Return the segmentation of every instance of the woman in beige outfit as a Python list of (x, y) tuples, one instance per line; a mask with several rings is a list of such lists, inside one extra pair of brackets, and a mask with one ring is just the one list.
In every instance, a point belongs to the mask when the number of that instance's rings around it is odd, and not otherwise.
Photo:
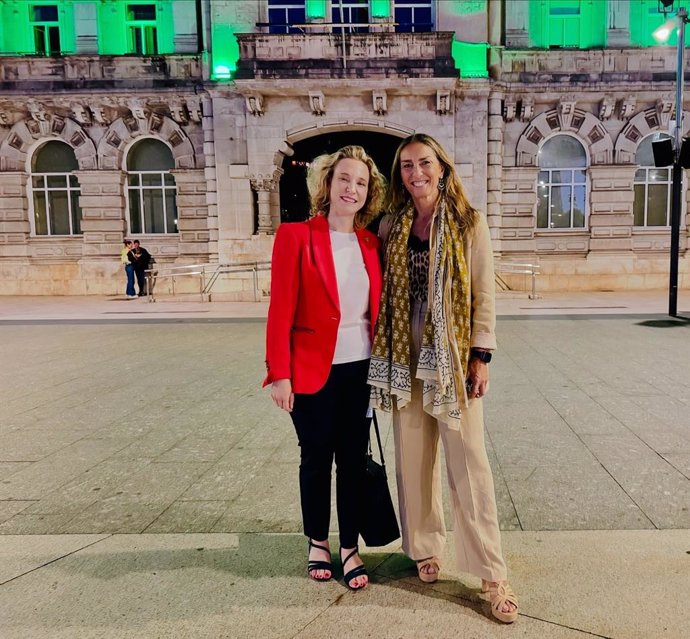
[(446, 534), (441, 499), (441, 476), (438, 449), (439, 438), (443, 442), (455, 522), (455, 543), (459, 569), (482, 578), (482, 597), (491, 602), (492, 614), (507, 624), (517, 619), (517, 600), (509, 585), (502, 553), (492, 474), (485, 449), (482, 404), (489, 385), (488, 363), (496, 346), (493, 257), (487, 221), (469, 204), (451, 159), (437, 141), (425, 134), (414, 134), (400, 143), (393, 165), (388, 199), (389, 213), (381, 223), (380, 234), (385, 243), (384, 283), (369, 376), (375, 404), (382, 409), (392, 409), (396, 452), (396, 464), (404, 551), (417, 562), (419, 578), (426, 583), (437, 581)]

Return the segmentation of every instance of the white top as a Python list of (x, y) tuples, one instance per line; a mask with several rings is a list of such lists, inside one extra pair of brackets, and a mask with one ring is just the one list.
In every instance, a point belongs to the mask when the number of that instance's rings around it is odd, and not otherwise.
[(371, 354), (370, 322), (369, 315), (369, 279), (357, 237), (355, 233), (344, 233), (331, 230), (330, 236), (336, 275), (341, 318), (338, 331), (333, 364), (339, 364), (367, 359)]

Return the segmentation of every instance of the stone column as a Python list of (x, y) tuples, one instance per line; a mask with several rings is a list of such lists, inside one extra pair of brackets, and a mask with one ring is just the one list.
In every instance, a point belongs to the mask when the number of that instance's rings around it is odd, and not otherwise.
[(501, 250), (500, 235), (500, 229), (502, 220), (503, 156), (503, 136), (504, 124), (502, 114), (502, 100), (505, 96), (500, 93), (491, 93), (488, 100), (488, 150), (487, 175), (487, 219), (490, 229), (495, 253), (499, 254)]
[(279, 224), (280, 226), (281, 221), (280, 198), (280, 194), (278, 188), (270, 193), (270, 206), (272, 222), (272, 227), (274, 232), (277, 231)]
[(609, 0), (608, 5), (608, 19), (607, 40), (608, 46), (614, 48), (626, 48), (630, 46), (630, 32), (629, 28), (630, 18), (630, 4), (629, 0)]
[(123, 239), (127, 231), (126, 222), (126, 201), (125, 197), (126, 175), (122, 170), (81, 170), (74, 172), (79, 181), (81, 194), (79, 200), (82, 211), (83, 254), (82, 262), (114, 261), (119, 259)]
[(190, 257), (193, 262), (208, 262), (209, 252), (208, 248), (209, 236), (207, 216), (207, 204), (206, 181), (203, 169), (176, 169), (171, 171), (176, 183), (176, 200), (178, 217), (179, 245), (179, 257), (184, 258)]
[(532, 3), (521, 0), (517, 2), (509, 2), (505, 3), (505, 46), (513, 48), (529, 48), (529, 10)]
[(260, 178), (251, 180), (251, 186), (257, 195), (258, 221), (257, 234), (272, 234), (275, 232), (271, 211), (271, 193), (276, 189), (276, 180), (273, 178)]
[(502, 3), (498, 2), (488, 2), (488, 27), (489, 55), (489, 68), (491, 77), (496, 78), (500, 76), (501, 52), (501, 47), (503, 43), (503, 12)]
[(28, 257), (28, 242), (30, 235), (30, 223), (28, 218), (27, 185), (27, 175), (22, 172), (0, 172), (0, 260), (23, 258)]
[(633, 248), (632, 238), (634, 193), (633, 183), (636, 166), (621, 166), (599, 165), (589, 168), (591, 189), (590, 194), (590, 203), (589, 226), (591, 235), (590, 244), (590, 254), (631, 252)]

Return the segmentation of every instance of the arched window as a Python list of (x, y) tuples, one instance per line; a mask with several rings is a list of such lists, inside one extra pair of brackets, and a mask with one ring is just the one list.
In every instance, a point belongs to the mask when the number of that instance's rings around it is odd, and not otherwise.
[(652, 149), (652, 141), (659, 138), (670, 138), (669, 135), (661, 133), (647, 136), (639, 143), (635, 157), (638, 168), (635, 174), (634, 185), (634, 227), (669, 226), (669, 217), (671, 194), (672, 175), (670, 167), (656, 168), (654, 164)]
[(31, 186), (33, 209), (33, 228), (35, 235), (81, 235), (81, 210), (79, 206), (80, 187), (76, 176), (71, 172), (78, 169), (78, 163), (73, 149), (62, 141), (50, 141), (39, 148), (32, 159)]
[(547, 229), (584, 228), (587, 193), (586, 176), (587, 157), (583, 145), (572, 136), (560, 134), (548, 139), (539, 150), (538, 157), (539, 172), (538, 183), (537, 227)]
[(152, 139), (145, 139), (136, 143), (131, 149), (127, 157), (129, 210), (130, 234), (177, 233), (177, 214), (175, 181), (169, 170), (175, 167), (171, 150), (162, 142)]

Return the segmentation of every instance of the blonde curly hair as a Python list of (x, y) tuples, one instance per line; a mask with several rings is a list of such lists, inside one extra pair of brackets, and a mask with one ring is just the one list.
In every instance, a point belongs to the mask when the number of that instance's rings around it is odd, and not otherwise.
[(355, 228), (360, 229), (365, 227), (379, 214), (383, 201), (385, 189), (385, 180), (373, 160), (360, 145), (348, 145), (333, 153), (319, 156), (312, 162), (307, 175), (307, 185), (311, 203), (310, 208), (311, 216), (322, 214), (328, 216), (330, 205), (329, 201), (331, 184), (335, 168), (339, 161), (345, 159), (354, 159), (362, 162), (368, 167), (369, 177), (367, 195), (364, 205), (355, 215), (354, 224)]

